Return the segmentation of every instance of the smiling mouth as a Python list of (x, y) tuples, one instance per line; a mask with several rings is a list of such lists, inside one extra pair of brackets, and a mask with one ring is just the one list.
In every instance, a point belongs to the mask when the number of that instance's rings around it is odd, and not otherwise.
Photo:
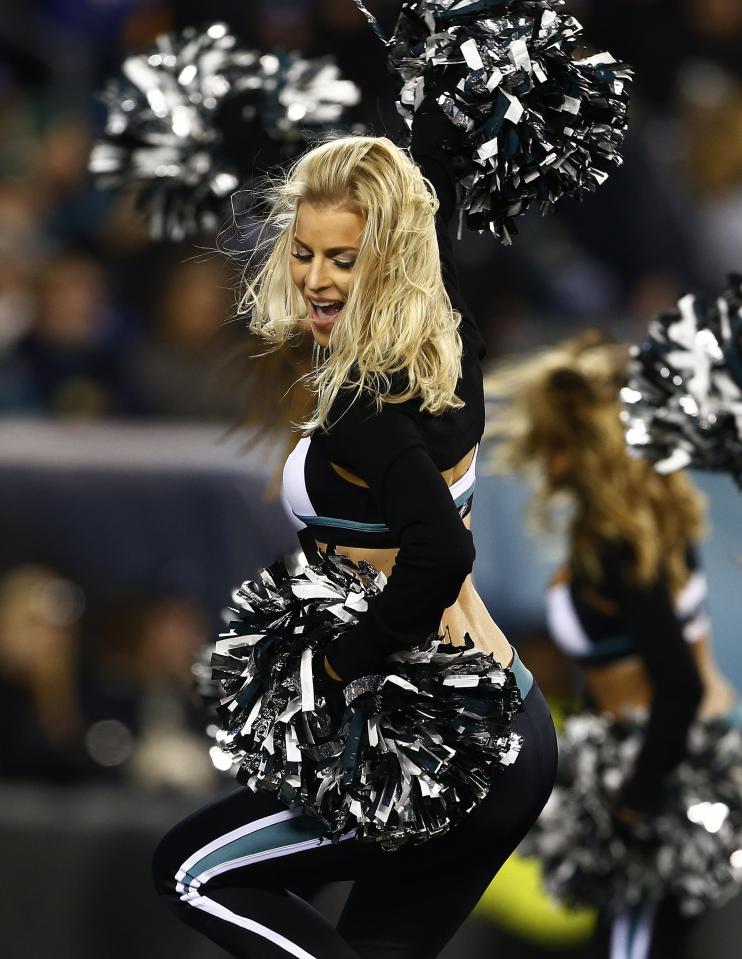
[(337, 318), (345, 303), (341, 301), (329, 301), (319, 302), (308, 299), (312, 321), (316, 324), (321, 326), (331, 324)]

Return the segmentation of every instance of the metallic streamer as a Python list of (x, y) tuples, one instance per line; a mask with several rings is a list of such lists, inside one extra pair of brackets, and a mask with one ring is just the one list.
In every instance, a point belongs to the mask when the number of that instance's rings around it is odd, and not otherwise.
[(468, 636), (462, 646), (453, 646), (435, 635), (410, 651), (397, 652), (388, 662), (385, 673), (352, 681), (339, 697), (341, 704), (328, 702), (322, 692), (325, 684), (308, 680), (308, 655), (319, 666), (332, 641), (356, 624), (360, 598), (374, 597), (384, 585), (384, 577), (365, 562), (357, 565), (330, 550), (309, 562), (280, 561), (236, 590), (228, 630), (217, 642), (211, 657), (213, 677), (222, 686), (216, 740), (221, 752), (234, 758), (238, 780), (250, 788), (274, 794), (287, 804), (323, 818), (328, 836), (337, 837), (356, 828), (358, 838), (373, 839), (390, 851), (405, 843), (418, 843), (446, 831), (486, 796), (497, 770), (515, 761), (522, 741), (510, 728), (522, 701), (513, 674), (476, 648)]
[(621, 393), (627, 441), (633, 451), (652, 460), (659, 472), (668, 472), (688, 466), (706, 470), (728, 472), (742, 488), (742, 276), (731, 275), (728, 288), (713, 300), (691, 293), (680, 299), (675, 310), (661, 314), (651, 323), (647, 338), (633, 350), (629, 381)]
[[(611, 168), (623, 162), (619, 153), (627, 127), (628, 89), (633, 71), (607, 53), (579, 56), (582, 26), (564, 10), (564, 0), (404, 0), (392, 37), (387, 41), (390, 69), (399, 76), (402, 86), (396, 106), (410, 128), (416, 110), (427, 96), (433, 96), (452, 123), (452, 155), (458, 175), (459, 202), (471, 230), (491, 230), (503, 243), (510, 244), (516, 216), (534, 208), (547, 213), (562, 196), (582, 197), (605, 181)], [(378, 26), (359, 0), (354, 0), (379, 35)]]
[(559, 741), (559, 769), (557, 784), (545, 808), (520, 851), (541, 859), (546, 889), (559, 900), (574, 906), (592, 906), (616, 914), (641, 903), (672, 897), (685, 915), (695, 915), (734, 896), (740, 890), (742, 847), (742, 730), (723, 720), (697, 721), (691, 730), (687, 757), (668, 779), (661, 811), (639, 823), (633, 832), (617, 831), (612, 815), (620, 789), (642, 744), (646, 715), (620, 721), (587, 713), (569, 719)]
[[(241, 49), (225, 24), (215, 22), (201, 32), (189, 27), (178, 35), (161, 35), (152, 49), (125, 59), (121, 77), (110, 80), (101, 97), (108, 111), (105, 131), (92, 148), (89, 167), (99, 186), (134, 191), (139, 209), (146, 214), (153, 238), (177, 240), (217, 227), (229, 209), (229, 197), (250, 179), (256, 132), (280, 142), (289, 153), (302, 149), (309, 134), (341, 127), (346, 109), (359, 103), (360, 92), (353, 82), (343, 79), (331, 57), (307, 60), (295, 53), (264, 53)], [(243, 127), (244, 135), (236, 137), (226, 135), (228, 122)]]

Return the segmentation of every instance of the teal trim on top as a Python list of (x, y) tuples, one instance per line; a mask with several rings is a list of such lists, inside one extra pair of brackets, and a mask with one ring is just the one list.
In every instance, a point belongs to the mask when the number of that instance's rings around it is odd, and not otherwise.
[(635, 652), (637, 647), (635, 639), (630, 636), (618, 636), (614, 637), (610, 637), (596, 641), (593, 646), (593, 650), (587, 655), (580, 657), (586, 661), (601, 660), (606, 656), (612, 657), (617, 654)]
[(458, 509), (467, 502), (473, 494), (476, 483), (477, 482), (473, 482), (466, 490), (454, 499), (454, 503)]
[(384, 532), (391, 532), (389, 528), (383, 523), (364, 523), (337, 518), (318, 516), (308, 516), (295, 513), (296, 517), (308, 526), (314, 525), (318, 525), (336, 528), (350, 529), (359, 531), (379, 533)]
[[(297, 519), (309, 526), (317, 525), (334, 528), (348, 529), (356, 531), (374, 533), (390, 533), (391, 531), (385, 523), (366, 523), (332, 517), (304, 515), (294, 512)], [(454, 499), (454, 503), (457, 509), (464, 505), (473, 495), (475, 483), (472, 483), (464, 492)]]

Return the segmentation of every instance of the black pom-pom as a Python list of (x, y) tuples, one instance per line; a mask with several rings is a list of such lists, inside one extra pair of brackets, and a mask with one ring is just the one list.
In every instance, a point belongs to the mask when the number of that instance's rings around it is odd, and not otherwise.
[[(460, 204), (470, 229), (492, 231), (505, 243), (510, 243), (514, 217), (533, 207), (546, 213), (563, 196), (580, 197), (596, 188), (621, 161), (619, 151), (627, 128), (628, 86), (633, 71), (607, 53), (579, 56), (582, 26), (564, 10), (564, 0), (405, 0), (392, 37), (388, 40), (390, 68), (400, 76), (403, 85), (397, 107), (409, 126), (424, 98), (433, 96), (455, 127), (467, 134), (455, 140)], [(355, 1), (380, 32), (360, 0)]]
[(306, 144), (307, 132), (338, 128), (346, 108), (359, 102), (360, 94), (354, 83), (342, 79), (331, 57), (307, 61), (296, 54), (267, 54), (241, 49), (224, 24), (214, 23), (202, 32), (189, 27), (179, 35), (160, 35), (154, 48), (124, 60), (121, 78), (111, 80), (101, 96), (108, 110), (105, 132), (92, 149), (90, 169), (101, 186), (135, 191), (139, 208), (147, 214), (153, 238), (177, 240), (215, 228), (226, 215), (229, 197), (251, 177), (256, 138), (265, 134), (294, 151)]
[(688, 466), (700, 469), (727, 472), (742, 486), (742, 277), (734, 275), (729, 278), (729, 288), (713, 301), (691, 293), (680, 299), (675, 310), (660, 315), (651, 323), (647, 338), (633, 350), (629, 382), (621, 392), (627, 441), (634, 451), (649, 458), (660, 472), (668, 472)]
[(520, 851), (541, 859), (545, 886), (552, 895), (569, 905), (594, 907), (616, 914), (644, 902), (674, 898), (683, 914), (692, 915), (725, 901), (739, 891), (742, 874), (742, 731), (723, 720), (698, 722), (691, 728), (687, 757), (668, 779), (662, 809), (644, 820), (633, 836), (630, 830), (618, 830), (613, 815), (623, 782), (632, 768), (645, 734), (645, 718), (621, 722), (588, 714), (569, 719), (559, 741), (559, 772), (555, 790)]
[(327, 835), (336, 838), (349, 832), (378, 841), (386, 850), (444, 833), (487, 795), (496, 770), (515, 761), (522, 741), (510, 728), (522, 701), (512, 673), (475, 648), (468, 636), (462, 646), (453, 646), (434, 636), (420, 646), (391, 656), (383, 674), (361, 677), (344, 687), (345, 710), (321, 695), (327, 683), (315, 681), (317, 665), (336, 636), (353, 627), (368, 601), (383, 586), (383, 576), (365, 563), (355, 566), (345, 557), (329, 552), (307, 564), (303, 556), (277, 563), (235, 591), (230, 630), (220, 638), (212, 655), (213, 674), (226, 693), (218, 709), (222, 727), (216, 737), (223, 754), (234, 757), (238, 779), (250, 788), (276, 794), (286, 805), (299, 808), (324, 820)]

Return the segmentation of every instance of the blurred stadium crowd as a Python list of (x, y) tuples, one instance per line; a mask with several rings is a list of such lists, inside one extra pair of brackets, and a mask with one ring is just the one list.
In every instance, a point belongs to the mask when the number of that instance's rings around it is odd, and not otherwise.
[[(204, 343), (214, 344), (234, 307), (223, 265), (194, 249), (150, 244), (143, 224), (133, 215), (129, 199), (94, 190), (86, 171), (90, 143), (103, 120), (103, 108), (93, 97), (127, 50), (145, 47), (158, 32), (203, 22), (203, 5), (182, 0), (39, 0), (15, 16), (13, 0), (4, 3), (0, 23), (0, 409), (4, 415), (217, 419), (236, 414), (235, 404), (205, 376)], [(548, 329), (587, 321), (640, 329), (654, 309), (666, 306), (685, 288), (719, 287), (742, 241), (742, 4), (736, 0), (611, 0), (575, 0), (571, 5), (585, 24), (587, 35), (636, 66), (637, 80), (625, 165), (588, 204), (565, 204), (556, 217), (526, 221), (513, 249), (499, 249), (489, 238), (465, 237), (460, 250), (468, 291), (495, 352), (548, 337)], [(395, 125), (382, 48), (350, 0), (217, 0), (209, 5), (209, 20), (224, 18), (250, 46), (296, 48), (313, 55), (331, 52), (366, 94), (361, 117), (376, 133)], [(389, 22), (396, 0), (379, 0), (368, 5)], [(250, 143), (258, 168), (265, 144)]]
[[(86, 171), (90, 145), (105, 116), (94, 95), (128, 51), (146, 47), (158, 33), (204, 23), (204, 4), (189, 0), (5, 0), (0, 10), (0, 416), (27, 421), (236, 421), (240, 414), (238, 394), (219, 371), (240, 338), (230, 269), (204, 245), (152, 244), (129, 198), (95, 190)], [(671, 305), (685, 289), (715, 289), (740, 261), (742, 219), (742, 0), (570, 0), (591, 41), (635, 65), (637, 78), (624, 166), (585, 204), (567, 203), (550, 219), (526, 218), (513, 248), (500, 248), (490, 237), (463, 236), (459, 248), (465, 288), (487, 334), (492, 356), (547, 341), (588, 322), (605, 324), (620, 335), (636, 339), (654, 311)], [(90, 622), (81, 588), (53, 568), (26, 564), (0, 570), (0, 735), (6, 738), (12, 716), (15, 733), (0, 745), (0, 778), (37, 777), (62, 782), (126, 776), (133, 782), (204, 788), (214, 773), (203, 748), (197, 713), (190, 700), (190, 661), (209, 631), (203, 610), (188, 598), (152, 594)], [(207, 22), (222, 19), (249, 45), (265, 50), (280, 47), (336, 56), (342, 71), (365, 91), (358, 118), (375, 132), (398, 131), (382, 48), (350, 0), (211, 0)], [(390, 26), (398, 0), (368, 0), (368, 7)], [(273, 153), (269, 144), (249, 143), (257, 166)], [(150, 756), (148, 743), (169, 736), (173, 747)]]

